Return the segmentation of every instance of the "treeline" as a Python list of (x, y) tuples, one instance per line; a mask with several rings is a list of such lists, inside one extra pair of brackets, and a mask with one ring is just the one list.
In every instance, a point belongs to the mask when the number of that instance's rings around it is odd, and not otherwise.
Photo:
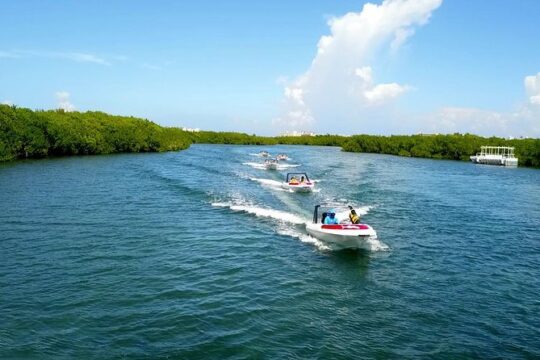
[(131, 117), (114, 116), (99, 112), (65, 112), (61, 110), (35, 111), (14, 106), (0, 105), (0, 161), (5, 161), (24, 158), (39, 158), (49, 156), (104, 154), (127, 152), (153, 152), (185, 149), (190, 146), (191, 141), (187, 133), (177, 128), (165, 128), (147, 120)]
[(266, 137), (241, 133), (204, 131), (191, 133), (175, 128), (162, 127), (148, 120), (131, 117), (114, 116), (99, 112), (65, 112), (61, 110), (37, 111), (0, 104), (0, 162), (21, 158), (37, 158), (51, 156), (118, 153), (119, 152), (150, 152), (180, 150), (188, 147), (192, 143), (251, 145), (274, 145), (278, 144), (297, 145), (340, 146), (345, 151), (389, 154), (403, 156), (439, 159), (466, 160), (480, 150), (482, 145), (503, 146), (513, 146), (520, 166), (540, 167), (540, 139), (520, 139), (510, 140), (494, 137), (487, 138), (468, 134), (391, 136), (357, 135), (348, 137), (335, 135), (325, 135), (290, 137), (286, 136)]
[(540, 139), (520, 139), (508, 140), (503, 138), (493, 137), (487, 138), (470, 134), (430, 135), (379, 136), (371, 135), (355, 135), (350, 137), (334, 135), (301, 136), (295, 137), (282, 136), (278, 137), (263, 137), (241, 133), (225, 132), (211, 132), (205, 131), (189, 135), (194, 143), (258, 145), (273, 145), (277, 144), (296, 145), (339, 146), (345, 151), (352, 152), (378, 153), (412, 157), (458, 160), (469, 160), (470, 156), (479, 152), (481, 146), (513, 146), (520, 166), (540, 167)]
[(480, 146), (515, 146), (515, 154), (519, 161), (519, 166), (540, 167), (540, 139), (518, 139), (508, 140), (503, 138), (493, 137), (487, 138), (469, 134), (453, 134), (451, 135), (422, 135), (400, 136), (385, 136), (357, 135), (346, 138), (342, 146), (343, 151), (354, 152), (381, 153), (403, 156), (439, 159), (464, 160), (469, 160), (469, 156), (473, 155), (480, 151)]
[(244, 133), (228, 132), (201, 131), (199, 132), (194, 132), (189, 134), (190, 138), (193, 143), (208, 144), (223, 144), (246, 145), (275, 145), (279, 143), (275, 138), (269, 137), (265, 137), (254, 135), (249, 135)]
[(333, 135), (301, 136), (289, 136), (267, 137), (245, 134), (246, 133), (226, 132), (200, 131), (189, 135), (194, 143), (219, 144), (253, 145), (275, 145), (279, 144), (292, 145), (306, 145), (329, 146), (341, 146), (348, 138), (343, 136)]

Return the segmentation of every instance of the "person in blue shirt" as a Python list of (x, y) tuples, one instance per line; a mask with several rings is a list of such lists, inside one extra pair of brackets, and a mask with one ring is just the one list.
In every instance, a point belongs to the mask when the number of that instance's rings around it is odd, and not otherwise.
[(335, 211), (336, 210), (330, 210), (324, 220), (324, 224), (328, 225), (335, 224), (339, 224), (339, 222), (336, 216)]

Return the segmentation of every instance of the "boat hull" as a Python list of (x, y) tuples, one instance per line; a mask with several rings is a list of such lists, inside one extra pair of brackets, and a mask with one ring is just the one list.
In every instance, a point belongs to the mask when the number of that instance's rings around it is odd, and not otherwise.
[(296, 184), (282, 183), (282, 188), (290, 191), (306, 193), (314, 191), (313, 190), (314, 185), (313, 183), (303, 184)]
[(370, 249), (368, 242), (367, 242), (369, 238), (376, 237), (376, 233), (369, 225), (363, 224), (353, 225), (355, 224), (334, 225), (312, 224), (306, 224), (306, 231), (312, 236), (328, 244), (331, 248), (336, 250), (345, 249)]
[(277, 164), (265, 164), (265, 168), (268, 170), (277, 170)]

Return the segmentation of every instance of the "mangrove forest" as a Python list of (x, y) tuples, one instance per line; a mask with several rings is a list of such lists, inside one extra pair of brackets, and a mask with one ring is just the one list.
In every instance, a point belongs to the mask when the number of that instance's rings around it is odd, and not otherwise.
[(215, 132), (211, 131), (187, 132), (179, 128), (160, 126), (146, 119), (111, 115), (101, 112), (66, 112), (62, 110), (35, 111), (14, 106), (0, 105), (0, 161), (53, 156), (104, 154), (127, 152), (151, 152), (174, 151), (188, 148), (192, 143), (254, 145), (274, 145), (278, 144), (297, 145), (340, 146), (344, 151), (388, 154), (400, 156), (455, 160), (468, 160), (470, 155), (474, 155), (483, 145), (504, 146), (513, 146), (520, 166), (540, 167), (540, 139), (507, 139), (495, 137), (488, 138), (469, 134), (434, 135), (430, 134), (383, 136), (371, 135), (361, 135), (345, 136), (332, 135), (267, 137), (233, 132)]

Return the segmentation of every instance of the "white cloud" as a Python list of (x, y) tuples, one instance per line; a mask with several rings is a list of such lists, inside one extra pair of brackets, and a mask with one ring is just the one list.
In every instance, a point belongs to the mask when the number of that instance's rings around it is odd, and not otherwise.
[(516, 137), (523, 136), (540, 137), (540, 112), (531, 111), (531, 107), (523, 107), (513, 112), (500, 112), (471, 108), (446, 107), (433, 114), (427, 114), (422, 116), (418, 126), (420, 132), (437, 133), (470, 133), (487, 136)]
[(472, 108), (446, 107), (439, 110), (434, 114), (427, 115), (432, 119), (427, 123), (431, 125), (428, 132), (451, 133), (458, 132), (467, 132), (477, 134), (485, 134), (492, 135), (504, 133), (508, 127), (509, 116), (497, 112)]
[(5, 105), (7, 105), (12, 106), (13, 104), (13, 102), (9, 100), (5, 100), (0, 103), (0, 104)]
[(397, 30), (394, 38), (392, 41), (390, 46), (393, 51), (397, 51), (406, 41), (406, 40), (414, 34), (414, 29), (410, 28), (403, 28)]
[(366, 105), (379, 105), (399, 96), (409, 89), (407, 86), (403, 86), (396, 83), (380, 84), (375, 84), (373, 80), (372, 71), (371, 67), (366, 66), (355, 70), (355, 74), (361, 81), (356, 85), (361, 88), (361, 89), (358, 95), (359, 99)]
[(409, 87), (392, 82), (378, 84), (373, 81), (373, 69), (368, 65), (374, 61), (374, 57), (383, 47), (396, 51), (414, 32), (414, 28), (426, 23), (434, 10), (441, 6), (442, 0), (385, 0), (381, 5), (367, 3), (360, 12), (350, 12), (341, 17), (332, 18), (329, 22), (330, 34), (321, 37), (317, 46), (317, 53), (309, 69), (285, 87), (283, 116), (273, 122), (282, 126), (297, 127), (309, 126), (321, 121), (330, 121), (337, 117), (344, 121), (358, 121), (357, 117), (358, 113), (374, 106), (381, 106), (403, 94)]
[(0, 58), (33, 58), (31, 57), (39, 58), (60, 59), (64, 59), (74, 61), (76, 62), (91, 63), (108, 66), (112, 64), (103, 58), (97, 55), (89, 53), (75, 52), (65, 52), (45, 51), (23, 50), (15, 50), (11, 51), (0, 51)]
[(376, 104), (385, 102), (386, 101), (397, 97), (406, 91), (407, 88), (396, 83), (391, 83), (387, 84), (379, 84), (375, 86), (370, 90), (364, 92), (364, 96), (368, 102)]
[(79, 62), (85, 62), (98, 64), (103, 65), (110, 65), (110, 63), (104, 59), (93, 54), (85, 53), (78, 53), (74, 52), (76, 53), (51, 53), (51, 57), (55, 57), (56, 56), (61, 58), (65, 58), (71, 60)]
[(406, 114), (402, 112), (398, 112), (382, 119), (388, 131), (395, 134), (418, 133), (469, 133), (486, 136), (515, 137), (525, 136), (532, 137), (540, 137), (540, 86), (540, 72), (539, 74), (525, 77), (524, 81), (527, 98), (522, 100), (520, 105), (507, 111), (502, 111), (454, 106), (448, 106), (429, 113)]
[(526, 92), (529, 99), (529, 102), (534, 105), (540, 105), (540, 72), (535, 75), (527, 76), (526, 76), (524, 81), (525, 87)]
[(540, 137), (540, 102), (540, 72), (536, 75), (526, 76), (524, 80), (525, 89), (527, 96), (527, 101), (522, 103), (515, 111), (501, 112), (471, 108), (449, 107), (443, 108), (432, 114), (427, 114), (420, 117), (419, 121), (416, 125), (416, 130), (424, 132), (439, 132), (441, 133), (466, 132), (483, 135), (492, 136), (492, 135), (505, 137), (512, 136), (516, 137), (521, 136)]
[(63, 110), (67, 112), (70, 112), (75, 110), (75, 106), (70, 102), (70, 93), (65, 91), (60, 91), (55, 93), (58, 103), (58, 108)]

